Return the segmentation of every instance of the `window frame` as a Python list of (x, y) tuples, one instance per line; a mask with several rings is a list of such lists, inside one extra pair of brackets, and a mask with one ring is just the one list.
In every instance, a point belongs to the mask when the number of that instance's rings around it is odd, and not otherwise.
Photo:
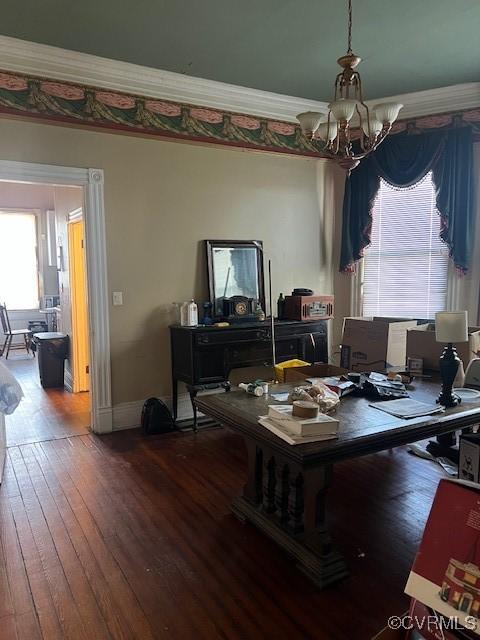
[(36, 208), (25, 208), (17, 207), (13, 208), (5, 207), (0, 207), (0, 213), (11, 214), (27, 214), (34, 215), (35, 219), (35, 224), (36, 244), (35, 249), (37, 274), (38, 304), (36, 308), (22, 309), (9, 308), (7, 304), (9, 314), (16, 313), (20, 314), (30, 312), (38, 312), (42, 307), (42, 302), (44, 295), (43, 277), (41, 277), (41, 266), (44, 261), (44, 249), (42, 241), (42, 209)]
[[(364, 314), (364, 294), (365, 272), (365, 259), (363, 256), (358, 262), (354, 271), (352, 281), (350, 306), (352, 315), (358, 317), (371, 317)], [(453, 310), (459, 308), (459, 296), (458, 276), (450, 258), (448, 258), (447, 267), (446, 297), (444, 311)], [(420, 178), (419, 182), (425, 178)], [(406, 316), (397, 316), (401, 318)], [(434, 318), (428, 318), (434, 320)]]

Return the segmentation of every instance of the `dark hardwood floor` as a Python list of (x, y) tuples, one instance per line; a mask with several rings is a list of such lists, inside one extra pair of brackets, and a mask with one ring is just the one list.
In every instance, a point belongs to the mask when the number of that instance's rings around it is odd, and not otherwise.
[(240, 490), (246, 474), (242, 439), (222, 429), (215, 429), (145, 438), (137, 430), (98, 437), (91, 434), (10, 447), (5, 480), (0, 490), (1, 545), (0, 566), (0, 638), (33, 640), (180, 639), (272, 639), (367, 640), (385, 625), (388, 616), (403, 612), (409, 604), (402, 591), (442, 470), (432, 463), (412, 457), (403, 448), (338, 465), (329, 499), (330, 527), (351, 568), (351, 576), (339, 584), (319, 592), (276, 545), (249, 525), (241, 525), (229, 512), (229, 502)]
[(90, 402), (89, 393), (79, 393), (73, 394), (61, 389), (43, 389), (40, 383), (37, 359), (23, 352), (12, 352), (8, 359), (2, 358), (2, 363), (6, 365), (19, 381), (24, 392), (24, 398), (15, 412), (6, 418), (7, 440), (7, 445), (11, 446), (48, 440), (74, 435), (85, 434), (90, 431)]

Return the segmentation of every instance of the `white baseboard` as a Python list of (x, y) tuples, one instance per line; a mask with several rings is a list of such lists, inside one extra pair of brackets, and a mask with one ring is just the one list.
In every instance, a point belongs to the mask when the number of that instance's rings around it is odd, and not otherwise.
[(97, 434), (111, 433), (113, 428), (112, 427), (112, 407), (101, 407), (96, 410), (94, 418), (95, 427), (94, 432)]
[(112, 411), (112, 427), (114, 431), (117, 430), (127, 429), (140, 427), (141, 412), (144, 401), (143, 400), (121, 403), (113, 406)]
[[(141, 415), (144, 400), (137, 400), (118, 404), (113, 406), (113, 431), (140, 427)], [(187, 420), (193, 418), (193, 412), (189, 394), (183, 393), (178, 395), (178, 420)], [(167, 406), (172, 411), (172, 398), (168, 396), (159, 397)]]
[[(137, 400), (118, 404), (113, 406), (113, 431), (140, 427), (141, 421), (141, 414), (144, 400)], [(189, 395), (183, 393), (178, 399), (178, 419), (185, 419), (193, 416)], [(171, 411), (172, 405), (171, 397), (159, 397), (167, 406)]]

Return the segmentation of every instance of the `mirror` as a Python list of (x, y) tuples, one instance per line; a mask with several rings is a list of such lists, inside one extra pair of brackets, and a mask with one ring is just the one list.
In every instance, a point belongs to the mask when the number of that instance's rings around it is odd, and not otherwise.
[(265, 303), (263, 273), (263, 246), (261, 241), (236, 241), (206, 240), (210, 299), (215, 317), (222, 317), (224, 313), (223, 300), (235, 296), (242, 296), (259, 302), (263, 310), (265, 310)]

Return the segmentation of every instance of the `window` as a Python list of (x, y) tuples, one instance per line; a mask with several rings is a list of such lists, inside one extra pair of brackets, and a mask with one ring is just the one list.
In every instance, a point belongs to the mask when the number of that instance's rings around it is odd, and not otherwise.
[(430, 172), (425, 178), (410, 188), (397, 189), (382, 180), (374, 206), (371, 245), (365, 250), (363, 288), (363, 315), (368, 316), (380, 316), (433, 318), (435, 313), (445, 309), (447, 292), (448, 248), (440, 239), (441, 220), (435, 205), (435, 189)]
[(37, 309), (39, 305), (39, 294), (37, 256), (36, 218), (34, 214), (0, 212), (0, 302), (5, 302), (9, 310)]

